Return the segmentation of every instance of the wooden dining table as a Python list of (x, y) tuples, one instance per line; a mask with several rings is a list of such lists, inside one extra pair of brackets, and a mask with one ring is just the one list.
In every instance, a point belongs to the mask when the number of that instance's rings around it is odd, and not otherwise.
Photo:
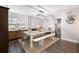
[(30, 36), (30, 48), (33, 48), (33, 37), (36, 35), (42, 35), (42, 34), (50, 32), (51, 31), (25, 31), (22, 33), (25, 33)]

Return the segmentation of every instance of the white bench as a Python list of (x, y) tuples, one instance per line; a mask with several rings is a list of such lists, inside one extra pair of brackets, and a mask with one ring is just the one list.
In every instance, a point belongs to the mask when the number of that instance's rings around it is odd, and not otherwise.
[(43, 40), (49, 37), (54, 36), (54, 34), (49, 34), (45, 35), (45, 36), (33, 39), (34, 42), (42, 41), (41, 42), (40, 46), (41, 44), (43, 48)]

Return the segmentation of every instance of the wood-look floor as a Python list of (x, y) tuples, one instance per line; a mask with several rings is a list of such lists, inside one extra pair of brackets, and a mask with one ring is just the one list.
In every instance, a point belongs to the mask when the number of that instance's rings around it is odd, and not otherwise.
[[(78, 53), (79, 51), (79, 44), (70, 42), (68, 41), (62, 40), (57, 41), (55, 44), (54, 44), (45, 50), (41, 52), (43, 53)], [(9, 53), (24, 53), (25, 51), (24, 50), (19, 43), (18, 40), (12, 40), (14, 41), (10, 41), (9, 44)]]
[(25, 51), (24, 50), (19, 43), (18, 40), (11, 40), (13, 41), (9, 41), (9, 51), (8, 49), (9, 53), (24, 53)]
[(63, 40), (60, 40), (58, 41), (54, 44), (45, 50), (41, 52), (43, 53), (78, 53), (79, 51), (79, 44), (67, 41)]

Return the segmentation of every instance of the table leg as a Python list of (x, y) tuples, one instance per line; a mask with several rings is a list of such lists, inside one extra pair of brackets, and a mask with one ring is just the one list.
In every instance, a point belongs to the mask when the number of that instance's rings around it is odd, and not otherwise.
[(33, 48), (33, 36), (31, 34), (30, 39), (30, 48)]

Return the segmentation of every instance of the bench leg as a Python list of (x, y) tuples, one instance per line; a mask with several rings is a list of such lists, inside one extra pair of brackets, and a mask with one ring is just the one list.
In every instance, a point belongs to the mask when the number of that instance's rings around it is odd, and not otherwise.
[(40, 40), (42, 41), (39, 41), (39, 46), (40, 44), (43, 48), (43, 44), (44, 40)]

